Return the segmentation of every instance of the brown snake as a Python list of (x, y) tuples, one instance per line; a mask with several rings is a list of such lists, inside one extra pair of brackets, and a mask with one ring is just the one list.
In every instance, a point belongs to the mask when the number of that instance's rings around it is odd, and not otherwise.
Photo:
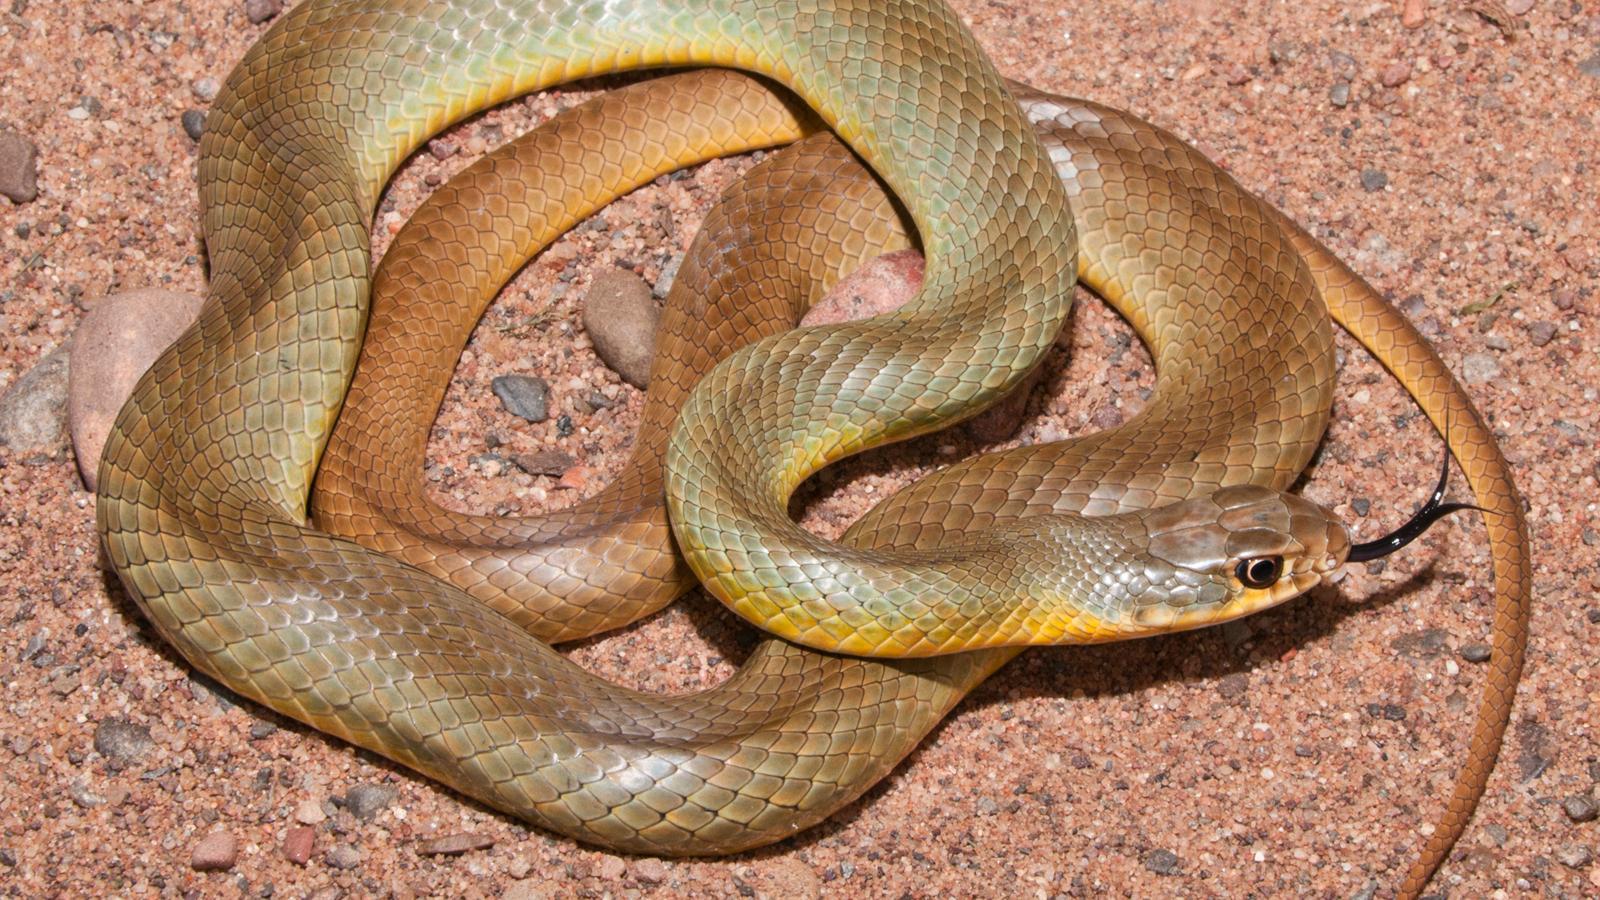
[[(448, 53), (418, 51), (392, 82), (383, 67), (328, 67), (364, 58), (363, 33), (406, 56), (401, 36), (448, 32), (464, 48), (514, 32), (497, 6), (425, 21), (309, 2), (277, 26), (234, 75), (209, 124), (202, 175), (215, 298), (197, 327), (147, 375), (119, 422), (101, 469), (100, 527), (122, 579), (165, 635), (196, 665), (258, 700), (435, 776), (482, 800), (567, 833), (619, 847), (667, 852), (717, 852), (774, 840), (824, 816), (888, 770), (963, 692), (1011, 655), (1010, 650), (905, 664), (844, 660), (769, 642), (728, 685), (691, 698), (652, 698), (593, 681), (498, 616), (409, 568), (301, 525), (306, 484), (353, 360), (365, 296), (366, 216), (387, 172), (421, 137), (473, 107), (599, 67), (588, 55), (558, 67), (525, 46), (479, 58), (495, 74), (466, 101)], [(876, 546), (936, 544), (947, 523), (967, 530), (1038, 512), (1132, 508), (1220, 484), (1254, 480), (1283, 487), (1321, 435), (1331, 363), (1324, 359), (1317, 403), (1297, 391), (1258, 407), (1187, 414), (1185, 438), (1216, 437), (1215, 456), (1198, 455), (1139, 420), (1076, 446), (1087, 462), (1063, 468), (1064, 449), (1001, 454), (943, 472), (857, 524), (851, 539)], [(1496, 688), (1515, 684), (1527, 582), (1518, 509), (1492, 441), (1430, 351), (1382, 310), (1369, 311), (1338, 269), (1327, 299), (1404, 378), (1432, 392), (1422, 399), (1436, 422), (1449, 411), (1449, 434), (1491, 524), (1502, 607), (1496, 632)], [(858, 84), (834, 85), (802, 58), (776, 61), (711, 34), (700, 51), (683, 41), (648, 44), (650, 10), (615, 27), (646, 53), (610, 52), (607, 63), (733, 62), (786, 76), (911, 202), (930, 252), (930, 297), (959, 286), (940, 280), (939, 260), (981, 249), (957, 244), (918, 196), (979, 202), (974, 183), (941, 170), (941, 189), (918, 195), (915, 156), (889, 158), (865, 109), (846, 115)], [(1281, 262), (1294, 257), (1245, 193), (1211, 169), (1194, 163), (1154, 179), (1215, 197), (1222, 214), (1256, 222), (1249, 246)], [(1470, 813), (1475, 773), (1487, 775), (1508, 705), (1489, 696), (1467, 772), (1420, 877), (1425, 879)], [(1163, 383), (1203, 384), (1168, 376), (1174, 366), (1227, 366), (1238, 340), (1207, 348), (1162, 339), (1163, 317), (1133, 318), (1136, 329), (1155, 346)], [(1270, 273), (1258, 262), (1216, 273), (1300, 293), (1299, 313), (1274, 310), (1288, 322), (1320, 320), (1307, 276)], [(1003, 154), (1023, 172), (1047, 173), (987, 74), (981, 102), (1016, 146)], [(1133, 453), (1170, 457), (1165, 473), (1101, 494), (1098, 470)], [(896, 24), (872, 10), (842, 9), (824, 25), (847, 37)], [(981, 238), (1024, 211), (983, 201), (960, 220)], [(969, 39), (941, 9), (918, 9), (913, 38)], [(1328, 351), (1323, 341), (1276, 348), (1288, 371), (1315, 370)], [(560, 21), (587, 54), (606, 42), (582, 6)], [(1164, 166), (1199, 157), (1160, 133), (1134, 129)], [(1086, 257), (1085, 272), (1116, 301), (1118, 268)], [(762, 46), (785, 44), (800, 23), (760, 19)], [(929, 135), (951, 127), (962, 152), (960, 111), (930, 111)], [(1047, 201), (1020, 229), (1071, 235), (1065, 224), (1050, 226)], [(1037, 176), (1017, 194), (1031, 203), (1053, 192)], [(1090, 210), (1082, 230), (1128, 228)], [(891, 116), (881, 127), (914, 148), (925, 132), (896, 130)], [(1015, 377), (986, 380), (979, 401), (1000, 394)], [(967, 279), (1013, 286), (1017, 269)], [(960, 65), (989, 72), (973, 49)], [(333, 122), (356, 122), (361, 142)], [(936, 95), (944, 81), (917, 82)], [(840, 26), (849, 11), (868, 20)], [(1030, 256), (1024, 272), (1046, 268)], [(325, 41), (335, 52), (306, 52)]]

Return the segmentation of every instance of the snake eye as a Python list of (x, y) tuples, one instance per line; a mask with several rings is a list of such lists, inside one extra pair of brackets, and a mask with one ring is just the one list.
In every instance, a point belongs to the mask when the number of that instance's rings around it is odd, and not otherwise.
[(1263, 589), (1275, 584), (1282, 572), (1282, 556), (1270, 556), (1241, 560), (1237, 565), (1235, 572), (1237, 577), (1245, 586), (1255, 589)]

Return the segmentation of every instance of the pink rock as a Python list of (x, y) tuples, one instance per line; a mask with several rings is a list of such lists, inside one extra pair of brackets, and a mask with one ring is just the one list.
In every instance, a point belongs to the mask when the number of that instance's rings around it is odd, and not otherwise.
[(1426, 22), (1425, 0), (1405, 0), (1401, 15), (1401, 25), (1409, 30), (1419, 28)]
[(587, 466), (575, 465), (562, 474), (556, 485), (558, 489), (582, 491), (587, 485), (591, 472)]
[(668, 878), (668, 868), (659, 860), (652, 858), (645, 858), (637, 861), (630, 866), (630, 875), (637, 881), (647, 884), (660, 884)]
[(1400, 86), (1410, 79), (1412, 67), (1408, 61), (1397, 61), (1385, 67), (1380, 74), (1380, 81), (1386, 87), (1392, 88)]
[(78, 328), (71, 354), (67, 406), (70, 434), (84, 485), (94, 491), (99, 461), (109, 431), (137, 381), (168, 346), (194, 322), (204, 301), (199, 295), (157, 289), (141, 289), (105, 296), (85, 315)]
[(869, 262), (842, 280), (802, 318), (802, 325), (833, 324), (877, 315), (895, 310), (911, 299), (923, 284), (923, 263), (921, 254), (914, 250), (903, 250), (887, 254)]
[(190, 867), (198, 871), (224, 871), (232, 868), (237, 860), (238, 846), (236, 838), (228, 832), (218, 831), (208, 835), (195, 845), (191, 854)]
[(596, 865), (596, 874), (604, 881), (617, 881), (622, 879), (627, 871), (627, 864), (620, 858), (613, 856), (606, 856)]
[(315, 830), (308, 826), (296, 826), (289, 829), (282, 847), (282, 852), (285, 858), (292, 863), (303, 866), (307, 864), (311, 857), (315, 841)]

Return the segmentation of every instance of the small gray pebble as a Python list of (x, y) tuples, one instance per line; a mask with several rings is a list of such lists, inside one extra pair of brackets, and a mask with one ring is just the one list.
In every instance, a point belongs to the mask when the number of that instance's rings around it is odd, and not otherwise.
[(1565, 798), (1563, 802), (1563, 809), (1570, 820), (1576, 822), (1586, 822), (1595, 820), (1600, 814), (1600, 807), (1592, 796), (1580, 794)]
[(494, 378), (491, 385), (493, 391), (507, 411), (530, 422), (543, 422), (549, 418), (549, 384), (540, 378), (523, 375), (505, 375)]
[(93, 743), (97, 752), (109, 759), (121, 763), (133, 762), (150, 749), (153, 743), (149, 730), (124, 718), (117, 717), (104, 720), (96, 726)]
[(1578, 844), (1568, 843), (1559, 848), (1556, 855), (1559, 862), (1572, 869), (1579, 869), (1588, 866), (1593, 860), (1593, 853), (1588, 847)]
[(1383, 189), (1388, 183), (1388, 175), (1383, 171), (1371, 168), (1364, 168), (1360, 174), (1360, 181), (1364, 189), (1369, 192), (1375, 192)]
[(196, 109), (190, 109), (183, 112), (181, 116), (181, 123), (184, 131), (191, 139), (197, 141), (202, 137), (206, 118), (205, 113)]
[(1491, 656), (1491, 648), (1485, 644), (1475, 643), (1461, 647), (1460, 654), (1465, 661), (1476, 663), (1486, 662)]
[(1463, 380), (1470, 384), (1487, 384), (1497, 379), (1501, 372), (1498, 360), (1491, 354), (1479, 352), (1466, 354), (1462, 360), (1460, 370)]
[(393, 803), (398, 797), (398, 790), (391, 785), (373, 784), (360, 784), (350, 789), (344, 799), (344, 805), (357, 819), (368, 820)]
[(1546, 321), (1537, 321), (1530, 324), (1528, 328), (1530, 339), (1534, 346), (1542, 347), (1550, 343), (1554, 338), (1557, 332), (1557, 327), (1554, 323)]
[(1356, 498), (1351, 501), (1352, 508), (1357, 515), (1364, 518), (1369, 515), (1371, 503), (1369, 499), (1365, 498)]
[(1333, 85), (1329, 92), (1329, 99), (1333, 106), (1340, 108), (1345, 107), (1348, 103), (1350, 98), (1351, 88), (1350, 83), (1341, 81)]
[(1180, 858), (1171, 851), (1164, 849), (1158, 849), (1149, 852), (1143, 858), (1143, 864), (1145, 868), (1158, 874), (1167, 875), (1175, 873), (1180, 865)]
[(340, 844), (328, 849), (325, 858), (328, 865), (336, 869), (347, 870), (355, 868), (361, 863), (362, 856), (358, 848), (345, 844)]
[(251, 725), (249, 732), (250, 740), (262, 740), (272, 735), (279, 729), (274, 723), (267, 721), (257, 721)]
[(1581, 73), (1594, 78), (1600, 79), (1600, 51), (1584, 59), (1577, 64), (1578, 69)]
[(1249, 678), (1247, 674), (1240, 672), (1236, 672), (1225, 676), (1218, 681), (1217, 691), (1224, 699), (1234, 700), (1245, 695), (1249, 688)]
[(196, 98), (204, 102), (209, 102), (215, 99), (220, 90), (220, 82), (214, 77), (207, 76), (196, 80), (191, 87)]

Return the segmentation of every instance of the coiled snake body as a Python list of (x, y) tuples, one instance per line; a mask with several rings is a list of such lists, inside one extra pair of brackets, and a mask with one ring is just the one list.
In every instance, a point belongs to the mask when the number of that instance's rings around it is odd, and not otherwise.
[[(355, 363), (368, 292), (367, 217), (390, 170), (424, 138), (452, 120), (514, 94), (595, 72), (658, 64), (728, 64), (768, 73), (792, 88), (867, 159), (909, 207), (929, 256), (929, 281), (915, 307), (896, 320), (789, 337), (777, 356), (746, 352), (734, 366), (770, 380), (731, 401), (753, 412), (778, 383), (796, 386), (753, 434), (764, 444), (734, 466), (696, 454), (693, 418), (674, 446), (674, 527), (695, 522), (690, 563), (730, 598), (761, 596), (757, 613), (790, 621), (787, 633), (839, 633), (832, 620), (865, 611), (893, 649), (914, 653), (1035, 639), (991, 627), (941, 632), (920, 608), (834, 600), (902, 577), (889, 547), (929, 548), (977, 527), (1012, 536), (1014, 520), (1038, 513), (1115, 513), (1245, 482), (1282, 488), (1307, 459), (1324, 425), (1332, 358), (1312, 281), (1258, 204), (1176, 141), (1108, 113), (1029, 100), (1034, 115), (1104, 142), (1047, 155), (966, 32), (941, 5), (706, 2), (695, 7), (583, 3), (509, 10), (490, 2), (309, 2), (278, 23), (235, 71), (209, 119), (200, 174), (214, 298), (198, 323), (145, 377), (116, 426), (101, 465), (99, 523), (110, 559), (145, 612), (190, 662), (252, 698), (429, 774), (493, 805), (568, 834), (623, 849), (680, 853), (724, 852), (775, 840), (825, 816), (884, 774), (962, 694), (1008, 658), (1012, 649), (904, 662), (844, 659), (768, 641), (729, 683), (686, 699), (644, 696), (590, 678), (496, 612), (410, 566), (304, 524), (310, 480)], [(1248, 230), (1248, 265), (1218, 267), (1241, 292), (1260, 284), (1278, 296), (1271, 342), (1205, 341), (1182, 317), (1181, 284), (1152, 306), (1123, 305), (1156, 353), (1162, 386), (1140, 419), (1074, 446), (1001, 454), (953, 468), (888, 502), (852, 529), (843, 558), (767, 522), (803, 548), (743, 541), (718, 499), (781, 505), (800, 478), (829, 459), (964, 415), (1013, 386), (1054, 338), (1067, 308), (1078, 244), (1056, 171), (1134, 168), (1102, 151), (1139, 143), (1150, 164), (1135, 177), (1209, 202)], [(1517, 602), (1527, 596), (1515, 498), (1491, 440), (1435, 358), (1380, 348), (1411, 385), (1431, 378), (1428, 414), (1442, 422), (1489, 517), (1503, 607), (1494, 649), (1503, 691), (1521, 666)], [(1143, 206), (1136, 194), (1079, 215), (1091, 280), (1115, 301), (1147, 286), (1148, 254), (1185, 266), (1219, 250), (1202, 230), (1191, 251), (1139, 249), (1132, 235), (1151, 226), (1176, 235), (1205, 215), (1187, 206)], [(1308, 504), (1260, 488), (1231, 487), (1142, 528), (1152, 537), (1246, 505), (1301, 541), (1306, 563), (1250, 606), (1273, 602), (1312, 583), (1342, 551), (1343, 531)], [(1268, 358), (1257, 406), (1229, 409), (1215, 389), (1239, 374), (1229, 360), (1248, 351)], [(1106, 639), (1124, 625), (1100, 615), (1063, 619), (1030, 633)], [(1486, 777), (1507, 707), (1486, 702), (1472, 761)], [(926, 575), (928, 587), (974, 585), (988, 562)], [(960, 362), (934, 358), (926, 379), (901, 362), (943, 339)], [(1126, 622), (1151, 631), (1198, 622), (1133, 609)], [(1444, 848), (1461, 830), (1480, 785), (1465, 777), (1466, 808), (1453, 803)], [(785, 589), (810, 609), (800, 618), (764, 598)], [(1377, 312), (1364, 335), (1409, 334)], [(794, 570), (843, 589), (810, 596)], [(1319, 286), (1336, 302), (1342, 274), (1324, 268)], [(970, 592), (954, 606), (986, 605)], [(1172, 555), (1193, 555), (1186, 537)]]

